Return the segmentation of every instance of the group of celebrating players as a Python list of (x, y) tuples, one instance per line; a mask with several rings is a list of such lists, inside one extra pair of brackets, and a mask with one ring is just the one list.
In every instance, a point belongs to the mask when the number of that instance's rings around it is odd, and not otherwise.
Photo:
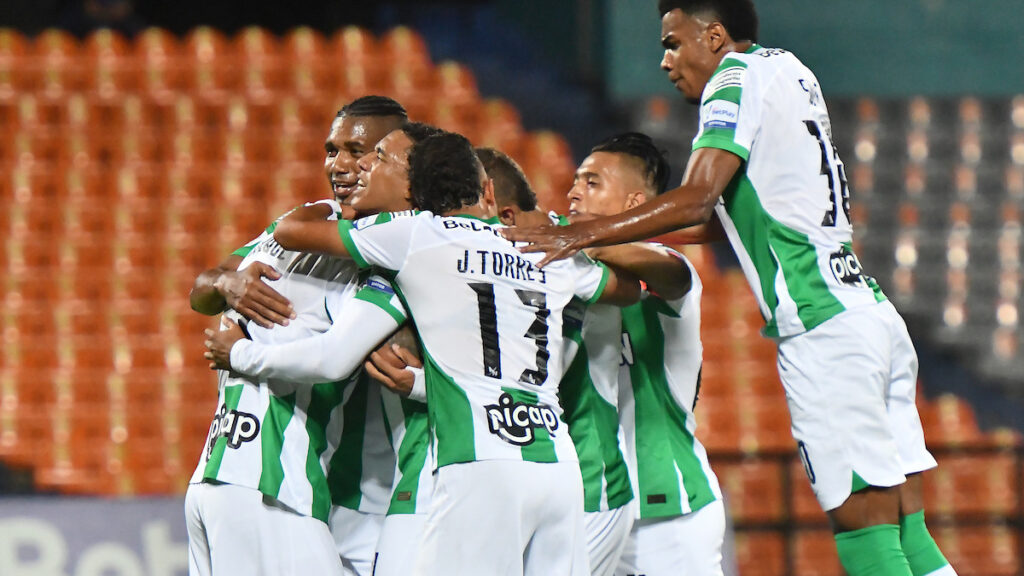
[(681, 187), (668, 191), (668, 163), (648, 136), (624, 133), (597, 144), (577, 170), (566, 216), (543, 212), (519, 166), (500, 151), (473, 147), (465, 137), (409, 120), (401, 104), (380, 95), (361, 97), (339, 110), (326, 141), (325, 169), (333, 196), (292, 210), (216, 267), (199, 274), (190, 298), (195, 311), (224, 315), (220, 331), (207, 331), (207, 357), (218, 371), (219, 399), (207, 442), (185, 497), (191, 574), (485, 574), (720, 575), (726, 515), (718, 482), (694, 433), (701, 364), (699, 276), (680, 251), (645, 240), (681, 228), (688, 243), (728, 237), (762, 309), (766, 334), (779, 344), (779, 374), (788, 395), (794, 437), (816, 496), (832, 520), (840, 559), (850, 575), (955, 575), (925, 527), (919, 473), (933, 467), (914, 404), (917, 359), (901, 318), (860, 264), (850, 243), (849, 194), (817, 80), (790, 52), (757, 46), (757, 17), (750, 0), (661, 0), (663, 68), (682, 95), (700, 106), (700, 127)]

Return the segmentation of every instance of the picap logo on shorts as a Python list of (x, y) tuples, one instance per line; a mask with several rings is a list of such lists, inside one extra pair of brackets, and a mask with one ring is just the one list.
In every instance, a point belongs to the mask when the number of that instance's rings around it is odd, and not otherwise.
[(510, 394), (504, 392), (499, 398), (497, 404), (485, 406), (488, 422), (489, 431), (508, 443), (518, 446), (525, 446), (533, 443), (535, 439), (535, 428), (545, 428), (551, 436), (559, 428), (559, 421), (556, 413), (547, 405), (539, 405), (516, 402)]
[(225, 404), (222, 404), (211, 425), (208, 446), (208, 458), (211, 453), (218, 438), (226, 437), (228, 447), (237, 449), (245, 442), (253, 441), (260, 432), (260, 422), (254, 415), (236, 410), (228, 410)]

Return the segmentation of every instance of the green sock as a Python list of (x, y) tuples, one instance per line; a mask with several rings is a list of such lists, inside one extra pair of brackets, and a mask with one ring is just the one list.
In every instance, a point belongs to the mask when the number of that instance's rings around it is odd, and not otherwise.
[(835, 535), (838, 553), (842, 566), (850, 576), (914, 576), (900, 545), (899, 533), (900, 527), (894, 524), (882, 524)]
[(916, 513), (900, 517), (900, 538), (903, 551), (909, 562), (914, 576), (920, 576), (929, 574), (949, 564), (948, 562), (929, 533), (925, 523), (924, 511), (922, 510)]

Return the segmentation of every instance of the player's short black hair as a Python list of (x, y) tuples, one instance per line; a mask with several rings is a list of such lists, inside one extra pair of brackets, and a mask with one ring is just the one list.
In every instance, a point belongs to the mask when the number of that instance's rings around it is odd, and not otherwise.
[(420, 142), (431, 136), (444, 133), (445, 131), (432, 125), (420, 122), (406, 122), (400, 128), (403, 132), (413, 144)]
[(752, 0), (659, 0), (658, 4), (659, 14), (663, 16), (674, 9), (679, 9), (687, 15), (693, 15), (703, 13), (710, 14), (714, 21), (720, 22), (728, 32), (733, 40), (757, 42), (759, 25), (757, 13)]
[(604, 152), (625, 154), (639, 159), (644, 165), (644, 179), (648, 186), (657, 195), (664, 193), (667, 189), (670, 176), (670, 166), (663, 152), (658, 148), (650, 137), (645, 134), (637, 132), (627, 132), (612, 136), (591, 149), (591, 153)]
[(519, 165), (504, 153), (493, 148), (479, 147), (475, 151), (489, 178), (493, 179), (495, 199), (498, 206), (514, 205), (524, 211), (531, 211), (536, 209), (537, 205), (536, 195)]
[(335, 118), (341, 118), (346, 116), (357, 117), (396, 117), (404, 122), (408, 120), (408, 114), (404, 107), (398, 102), (390, 97), (375, 95), (369, 95), (355, 99), (338, 110)]
[(409, 152), (409, 181), (412, 198), (416, 208), (441, 215), (479, 202), (483, 189), (480, 176), (481, 164), (469, 140), (459, 134), (446, 132), (428, 137), (412, 146)]

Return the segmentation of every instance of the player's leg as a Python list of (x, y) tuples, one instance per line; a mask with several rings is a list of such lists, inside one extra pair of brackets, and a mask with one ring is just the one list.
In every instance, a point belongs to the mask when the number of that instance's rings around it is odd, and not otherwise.
[(922, 483), (922, 473), (937, 466), (936, 461), (926, 448), (923, 429), (916, 406), (916, 393), (918, 366), (918, 359), (905, 324), (895, 309), (888, 305), (888, 316), (893, 334), (892, 378), (888, 401), (888, 411), (893, 431), (897, 441), (907, 480), (900, 488), (900, 525), (901, 545), (915, 576), (955, 576), (956, 572), (948, 563), (926, 527)]
[(522, 488), (529, 491), (530, 498), (523, 512), (524, 520), (520, 539), (525, 543), (523, 576), (544, 576), (550, 574), (563, 574), (573, 576), (585, 576), (590, 573), (587, 555), (587, 539), (583, 517), (583, 487), (578, 464), (574, 462), (541, 463), (523, 462), (529, 469), (530, 483)]
[(716, 500), (694, 512), (678, 516), (641, 520), (635, 523), (615, 574), (622, 576), (641, 574), (648, 576), (666, 576), (680, 574), (699, 576), (722, 576), (722, 550), (726, 523), (724, 506), (721, 500)]
[(210, 549), (208, 537), (202, 516), (202, 493), (206, 484), (190, 484), (187, 490), (185, 498), (185, 517), (188, 540), (189, 576), (211, 576), (212, 572)]
[(298, 514), (269, 498), (263, 498), (263, 512), (260, 519), (260, 541), (258, 547), (252, 553), (260, 557), (264, 573), (285, 576), (303, 576), (311, 574), (330, 576), (343, 576), (342, 564), (336, 553), (335, 545), (327, 524), (315, 518)]
[(478, 461), (443, 466), (436, 473), (434, 491), (421, 545), (413, 574), (420, 576), (448, 576), (454, 574), (485, 574), (497, 576), (522, 576), (524, 543), (520, 539), (523, 523), (523, 499), (530, 496), (530, 480), (522, 465), (532, 463), (517, 461)]
[(779, 340), (778, 353), (779, 374), (787, 394), (793, 433), (815, 495), (831, 519), (841, 563), (850, 575), (912, 575), (900, 544), (899, 513), (899, 485), (905, 481), (902, 464), (890, 424), (886, 406), (891, 351), (886, 335), (888, 330), (872, 306), (838, 315), (807, 333)]
[(262, 495), (258, 490), (225, 484), (205, 484), (199, 484), (200, 508), (209, 546), (211, 572), (217, 576), (243, 576), (263, 573), (264, 569), (260, 556), (252, 550), (261, 542), (260, 528), (263, 523), (263, 508)]
[(376, 550), (373, 572), (373, 576), (406, 576), (412, 573), (421, 545), (427, 519), (427, 513), (419, 514), (395, 514), (389, 515), (385, 518)]
[(342, 562), (346, 576), (372, 576), (374, 555), (384, 518), (383, 514), (369, 514), (343, 507), (334, 506), (329, 517), (330, 532), (334, 540), (337, 552)]
[(584, 528), (587, 540), (587, 550), (589, 559), (590, 571), (591, 576), (611, 576), (618, 565), (632, 528), (636, 516), (635, 499), (625, 505), (611, 510), (596, 512), (589, 512), (584, 514)]

